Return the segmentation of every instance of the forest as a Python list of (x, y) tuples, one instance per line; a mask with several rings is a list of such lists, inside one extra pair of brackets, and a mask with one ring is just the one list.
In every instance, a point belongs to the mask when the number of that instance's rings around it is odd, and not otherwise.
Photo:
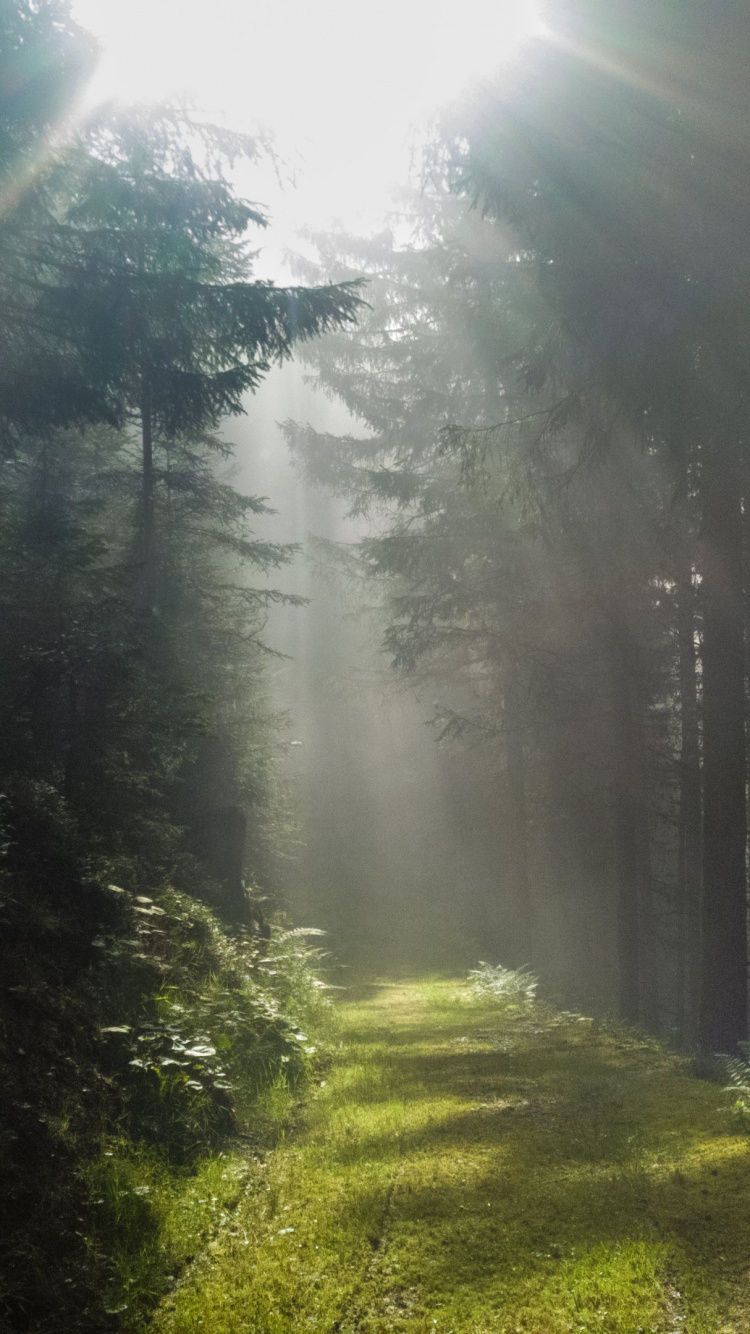
[[(368, 103), (371, 71), (401, 39), (416, 73), (426, 25), (470, 27), (485, 64), (459, 73), (411, 142), (411, 173), (379, 200), (376, 221), (303, 202), (287, 230), (290, 166), (270, 127), (232, 126), (197, 100), (88, 95), (110, 54), (75, 0), (0, 0), (0, 1331), (18, 1334), (569, 1334), (746, 1334), (750, 1329), (750, 1016), (748, 941), (750, 670), (750, 253), (750, 10), (744, 0), (550, 0), (538, 6), (479, 4), (371, 12), (314, 7), (321, 51), (290, 26), (284, 99), (323, 136), (325, 96), (345, 122), (345, 94), (325, 73), (348, 61)], [(213, 24), (227, 49), (264, 17), (260, 7), (189, 0), (185, 30)], [(395, 63), (380, 128), (401, 123)], [(376, 183), (379, 140), (355, 145)], [(340, 160), (333, 169), (355, 195), (358, 171)]]

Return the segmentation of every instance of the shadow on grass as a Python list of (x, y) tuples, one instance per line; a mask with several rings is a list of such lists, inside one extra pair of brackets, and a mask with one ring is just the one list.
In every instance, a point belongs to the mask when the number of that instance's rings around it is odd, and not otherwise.
[[(640, 1301), (660, 1309), (669, 1285), (678, 1285), (705, 1311), (726, 1315), (745, 1284), (750, 1223), (750, 1147), (733, 1136), (730, 1121), (718, 1115), (716, 1089), (691, 1077), (677, 1059), (632, 1034), (618, 1035), (527, 1021), (508, 1024), (499, 1016), (458, 1015), (443, 1026), (399, 1022), (398, 1028), (355, 1026), (347, 1036), (361, 1048), (362, 1085), (358, 1111), (393, 1101), (403, 1105), (406, 1121), (369, 1134), (353, 1127), (351, 1141), (327, 1142), (327, 1155), (342, 1165), (377, 1161), (407, 1164), (395, 1193), (389, 1228), (389, 1266), (404, 1284), (426, 1282), (434, 1300), (466, 1297), (467, 1308), (482, 1294), (514, 1311), (522, 1309), (533, 1288), (547, 1312), (605, 1302), (610, 1289), (620, 1310)], [(474, 1103), (446, 1113), (446, 1101)], [(354, 1083), (341, 1091), (341, 1102), (351, 1101)], [(436, 1116), (430, 1116), (429, 1103), (443, 1103)], [(408, 1125), (410, 1105), (416, 1124)]]
[(335, 1007), (340, 1007), (353, 1005), (357, 1006), (367, 1004), (377, 999), (385, 991), (387, 984), (377, 980), (358, 980), (354, 982), (344, 982), (335, 999)]
[[(388, 1144), (378, 1136), (358, 1147), (395, 1159), (415, 1155), (414, 1170), (396, 1189), (389, 1228), (389, 1264), (404, 1284), (426, 1282), (433, 1300), (466, 1298), (473, 1310), (478, 1297), (496, 1299), (499, 1288), (509, 1311), (521, 1308), (531, 1288), (548, 1292), (543, 1301), (559, 1301), (565, 1289), (572, 1302), (584, 1301), (577, 1288), (622, 1288), (621, 1301), (627, 1301), (626, 1284), (649, 1283), (658, 1303), (667, 1267), (679, 1286), (689, 1288), (692, 1274), (698, 1273), (701, 1300), (725, 1309), (731, 1289), (741, 1290), (747, 1267), (747, 1239), (750, 1232), (750, 1153), (735, 1155), (730, 1161), (709, 1157), (689, 1171), (650, 1172), (638, 1157), (627, 1157), (633, 1124), (621, 1126), (607, 1153), (588, 1161), (581, 1152), (586, 1126), (577, 1145), (566, 1147), (563, 1121), (549, 1152), (541, 1152), (533, 1124), (519, 1124), (516, 1113), (481, 1116), (479, 1111), (452, 1117)], [(478, 1145), (499, 1150), (497, 1160), (477, 1178), (471, 1171), (471, 1150)], [(437, 1159), (421, 1168), (416, 1156), (433, 1151)], [(367, 1210), (366, 1198), (359, 1198), (357, 1208)], [(443, 1174), (436, 1174), (435, 1163), (444, 1163)]]
[(666, 1079), (678, 1092), (680, 1077), (669, 1064), (623, 1062), (620, 1052), (610, 1044), (522, 1046), (511, 1044), (508, 1051), (496, 1045), (478, 1048), (456, 1042), (447, 1049), (442, 1043), (430, 1052), (424, 1029), (379, 1036), (366, 1029), (358, 1034), (359, 1048), (350, 1078), (330, 1093), (330, 1108), (349, 1104), (355, 1092), (359, 1108), (397, 1101), (414, 1104), (440, 1099), (480, 1102), (492, 1099), (531, 1099), (534, 1104), (543, 1104), (550, 1092), (571, 1102), (580, 1120), (615, 1125), (633, 1120), (635, 1104), (648, 1100), (650, 1087)]

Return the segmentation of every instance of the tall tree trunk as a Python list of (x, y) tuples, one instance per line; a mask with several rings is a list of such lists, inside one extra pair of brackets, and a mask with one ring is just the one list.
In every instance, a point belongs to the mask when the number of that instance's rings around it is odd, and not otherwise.
[(641, 830), (639, 826), (642, 810), (639, 789), (639, 770), (634, 707), (632, 657), (628, 636), (619, 626), (613, 626), (610, 637), (610, 661), (614, 754), (614, 811), (618, 913), (619, 1009), (621, 1018), (628, 1023), (638, 1023), (642, 1018), (641, 995), (641, 951), (640, 928), (641, 906)]
[(79, 723), (79, 703), (77, 682), (73, 670), (67, 675), (67, 740), (65, 748), (63, 783), (63, 791), (65, 799), (71, 807), (74, 800), (76, 776), (75, 772), (77, 759)]
[(676, 577), (678, 655), (680, 702), (679, 813), (678, 818), (678, 871), (679, 997), (681, 1009), (680, 1024), (682, 1043), (688, 1049), (693, 1048), (698, 1040), (698, 1021), (701, 933), (702, 807), (698, 702), (697, 697), (695, 631), (695, 600), (689, 536), (687, 471), (684, 467), (676, 498), (679, 524)]
[(153, 427), (150, 389), (147, 375), (144, 374), (141, 401), (142, 453), (142, 529), (143, 595), (146, 608), (151, 611), (156, 611), (157, 593), (156, 559), (155, 504), (154, 495), (155, 483), (153, 453)]
[[(653, 885), (649, 811), (646, 791), (642, 777), (635, 785), (634, 802), (636, 814), (636, 853), (638, 862), (639, 952), (640, 1005), (640, 1021), (648, 1032), (658, 1035), (662, 1032), (664, 1001), (663, 974), (664, 946), (662, 936), (661, 906)], [(644, 767), (639, 755), (639, 770), (642, 776)]]
[[(743, 462), (743, 475), (744, 479), (742, 503), (743, 541), (744, 628), (745, 664), (745, 777), (746, 817), (746, 876), (750, 867), (750, 830), (748, 826), (748, 800), (750, 800), (750, 490), (749, 465), (750, 442), (745, 442)], [(748, 916), (748, 1029), (750, 1035), (750, 888), (746, 881)]]
[(504, 737), (507, 773), (508, 808), (512, 872), (513, 913), (516, 930), (517, 962), (521, 965), (532, 960), (533, 922), (530, 891), (526, 781), (526, 761), (523, 737), (523, 720), (524, 712), (517, 658), (512, 652), (506, 659), (503, 676), (504, 702)]
[(747, 957), (744, 624), (742, 565), (742, 522), (739, 447), (736, 442), (724, 440), (720, 449), (714, 442), (705, 450), (702, 473), (703, 512), (702, 535), (704, 816), (703, 901), (703, 954), (701, 976), (700, 1037), (706, 1051), (732, 1051), (747, 1035)]

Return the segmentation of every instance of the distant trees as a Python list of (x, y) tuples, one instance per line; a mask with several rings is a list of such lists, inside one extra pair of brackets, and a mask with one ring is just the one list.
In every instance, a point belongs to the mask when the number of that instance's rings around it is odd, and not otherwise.
[[(728, 1048), (747, 1033), (745, 672), (742, 513), (746, 489), (744, 352), (748, 339), (746, 286), (747, 150), (738, 127), (746, 121), (748, 92), (739, 55), (749, 37), (747, 6), (730, 3), (713, 13), (700, 4), (659, 8), (635, 3), (602, 7), (581, 2), (560, 7), (549, 42), (538, 44), (520, 73), (464, 128), (467, 150), (458, 152), (456, 184), (488, 214), (508, 220), (538, 273), (538, 282), (564, 338), (569, 374), (581, 392), (605, 396), (646, 449), (660, 454), (672, 472), (676, 503), (683, 508), (692, 489), (700, 521), (700, 547), (681, 559), (679, 598), (682, 604), (683, 792), (693, 829), (697, 821), (695, 713), (691, 672), (693, 639), (688, 622), (693, 568), (697, 571), (702, 638), (703, 884), (701, 1036), (708, 1049)], [(683, 886), (692, 920), (697, 886), (690, 879)], [(540, 360), (542, 376), (557, 373), (553, 357)]]
[[(506, 825), (505, 855), (508, 892), (513, 901), (511, 954), (517, 963), (529, 959), (531, 912), (527, 852), (524, 704), (517, 684), (514, 598), (493, 582), (493, 563), (504, 558), (522, 568), (522, 538), (489, 498), (477, 508), (460, 483), (461, 461), (440, 434), (443, 424), (458, 419), (491, 429), (500, 405), (501, 382), (473, 323), (479, 313), (490, 323), (504, 280), (491, 278), (492, 237), (476, 257), (467, 254), (467, 241), (484, 246), (477, 229), (463, 222), (456, 201), (429, 197), (412, 207), (411, 222), (420, 232), (420, 244), (400, 251), (388, 232), (370, 242), (344, 236), (318, 237), (323, 271), (346, 273), (365, 269), (370, 276), (367, 311), (355, 337), (330, 336), (311, 355), (324, 388), (339, 395), (367, 431), (360, 437), (331, 438), (290, 422), (286, 428), (291, 445), (311, 478), (345, 497), (355, 513), (377, 515), (376, 537), (361, 546), (362, 568), (385, 587), (391, 616), (385, 643), (395, 666), (428, 675), (443, 695), (440, 728), (483, 734), (504, 729), (506, 767), (498, 800), (516, 811)], [(466, 703), (467, 691), (477, 716), (463, 719), (445, 701)], [(476, 282), (483, 265), (487, 285)]]
[[(482, 697), (477, 716), (450, 702), (442, 712), (446, 731), (467, 736), (479, 726), (499, 740), (511, 793), (506, 841), (519, 843), (512, 894), (524, 880), (524, 840), (540, 939), (546, 902), (596, 879), (604, 913), (616, 909), (620, 1013), (713, 1050), (730, 1050), (747, 1032), (746, 827), (746, 393), (746, 149), (736, 127), (745, 122), (747, 91), (738, 52), (747, 48), (747, 8), (729, 3), (718, 17), (701, 6), (600, 5), (575, 0), (554, 9), (550, 30), (498, 84), (452, 115), (431, 167), (432, 188), (412, 208), (413, 242), (399, 249), (386, 236), (369, 244), (331, 236), (320, 241), (323, 271), (344, 274), (363, 264), (373, 276), (373, 314), (352, 339), (329, 339), (312, 353), (325, 388), (338, 393), (368, 429), (363, 438), (334, 441), (289, 428), (311, 474), (349, 496), (360, 513), (379, 506), (384, 530), (361, 548), (366, 567), (390, 589), (387, 641), (395, 662)], [(459, 212), (450, 191), (474, 210), (474, 222)]]
[[(646, 834), (640, 820), (645, 798), (638, 740), (653, 701), (654, 681), (643, 669), (640, 641), (661, 631), (645, 551), (657, 559), (648, 524), (660, 501), (658, 472), (629, 457), (633, 477), (620, 478), (611, 466), (594, 475), (577, 460), (582, 418), (559, 385), (547, 393), (518, 382), (519, 367), (539, 309), (527, 266), (508, 253), (505, 240), (440, 189), (412, 202), (415, 244), (399, 249), (388, 234), (367, 243), (340, 236), (318, 238), (325, 271), (346, 272), (364, 264), (372, 276), (368, 295), (372, 307), (354, 336), (328, 338), (309, 353), (325, 388), (336, 391), (371, 433), (337, 440), (290, 423), (287, 435), (310, 476), (348, 498), (354, 512), (375, 514), (375, 535), (361, 545), (362, 566), (385, 587), (390, 620), (384, 641), (396, 665), (430, 678), (439, 692), (435, 720), (443, 736), (478, 742), (497, 753), (502, 775), (496, 815), (504, 857), (498, 871), (497, 947), (519, 961), (545, 952), (547, 905), (569, 893), (576, 916), (589, 912), (593, 893), (600, 913), (610, 891), (619, 894), (623, 1010), (633, 1019), (639, 1012), (638, 926), (650, 892)], [(605, 851), (595, 873), (582, 847), (588, 835)], [(627, 666), (621, 661), (620, 640), (636, 635)], [(629, 550), (628, 541), (637, 528), (640, 546)], [(616, 943), (599, 941), (605, 958)]]

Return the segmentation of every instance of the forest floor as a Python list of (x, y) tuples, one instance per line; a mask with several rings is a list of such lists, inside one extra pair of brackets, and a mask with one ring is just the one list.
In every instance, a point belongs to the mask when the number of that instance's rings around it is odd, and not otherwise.
[(476, 1000), (456, 981), (379, 984), (340, 1005), (335, 1060), (295, 1128), (264, 1161), (249, 1158), (242, 1192), (222, 1208), (223, 1225), (156, 1316), (158, 1334), (386, 1334), (568, 1334), (569, 1330), (611, 1334), (747, 1334), (750, 1329), (750, 1138), (730, 1115), (731, 1100), (719, 1085), (691, 1077), (686, 1065), (654, 1043), (544, 1006), (513, 1014)]

